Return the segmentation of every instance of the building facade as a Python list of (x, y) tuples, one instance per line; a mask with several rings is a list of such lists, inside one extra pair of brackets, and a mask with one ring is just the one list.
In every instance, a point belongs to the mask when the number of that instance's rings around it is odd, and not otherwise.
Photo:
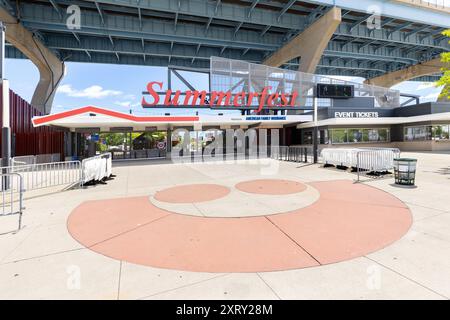
[[(352, 98), (354, 99), (335, 100), (332, 107), (318, 108), (319, 143), (320, 147), (362, 147), (366, 146), (375, 147), (396, 147), (404, 151), (450, 151), (450, 103), (437, 103), (430, 102), (394, 108), (376, 108), (370, 98)], [(294, 133), (296, 135), (295, 144), (312, 144), (314, 123), (304, 123), (298, 125)]]

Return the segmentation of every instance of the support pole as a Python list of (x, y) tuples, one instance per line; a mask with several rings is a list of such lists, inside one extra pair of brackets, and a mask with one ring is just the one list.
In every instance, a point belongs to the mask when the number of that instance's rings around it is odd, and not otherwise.
[(315, 97), (313, 98), (314, 118), (314, 123), (313, 142), (313, 162), (316, 163), (318, 162), (318, 120), (317, 101), (317, 97)]
[(171, 159), (172, 145), (172, 132), (171, 128), (167, 128), (166, 139), (166, 159)]
[[(11, 154), (11, 142), (10, 119), (9, 83), (8, 80), (4, 79), (5, 45), (5, 33), (6, 29), (3, 23), (0, 20), (0, 78), (2, 89), (2, 145), (1, 152), (2, 160), (1, 167), (8, 167)], [(2, 182), (3, 186), (3, 190), (9, 189), (9, 180), (7, 176), (5, 176)], [(1, 173), (7, 173), (7, 169), (3, 169)]]

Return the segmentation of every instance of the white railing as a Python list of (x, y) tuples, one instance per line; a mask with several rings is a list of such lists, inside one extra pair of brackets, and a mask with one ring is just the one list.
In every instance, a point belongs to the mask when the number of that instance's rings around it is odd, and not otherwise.
[(358, 168), (359, 170), (374, 171), (385, 171), (393, 168), (393, 159), (400, 156), (400, 150), (396, 148), (326, 148), (321, 151), (321, 156), (323, 164), (329, 164), (337, 166), (341, 166)]
[(113, 159), (114, 160), (135, 159), (145, 159), (164, 158), (166, 155), (166, 150), (162, 150), (154, 148), (155, 149), (149, 149), (121, 151), (113, 151), (111, 152)]
[(11, 161), (11, 166), (24, 165), (43, 164), (47, 163), (60, 162), (60, 155), (59, 153), (56, 153), (52, 154), (31, 155), (21, 156), (17, 156), (12, 158)]
[(82, 168), (81, 185), (85, 184), (92, 181), (101, 181), (111, 176), (112, 174), (112, 157), (111, 153), (105, 153), (100, 155), (88, 158), (83, 160), (81, 166)]
[(101, 181), (112, 175), (112, 157), (110, 152), (97, 156), (85, 159), (81, 162), (77, 160), (73, 161), (69, 161), (45, 163), (24, 164), (25, 160), (32, 161), (31, 157), (24, 159), (16, 159), (13, 165), (8, 167), (0, 167), (0, 172), (11, 174), (18, 174), (22, 177), (24, 190), (28, 191), (38, 189), (64, 185), (82, 185), (90, 181)]
[(21, 175), (16, 173), (7, 173), (1, 174), (0, 172), (0, 188), (1, 196), (0, 217), (15, 215), (19, 215), (18, 227), (17, 231), (21, 229), (21, 223), (23, 208), (23, 181)]
[(279, 160), (294, 162), (307, 162), (312, 161), (313, 151), (312, 146), (279, 146), (277, 147), (271, 147), (271, 158)]
[(359, 150), (355, 148), (354, 149), (334, 148), (324, 148), (320, 154), (323, 163), (327, 165), (344, 166), (349, 167), (356, 166), (356, 152)]
[(29, 165), (36, 164), (36, 156), (32, 155), (28, 155), (26, 156), (17, 156), (12, 158), (11, 160), (11, 164), (12, 166), (23, 165)]
[(81, 176), (81, 165), (80, 161), (65, 161), (63, 162), (57, 162), (37, 164), (24, 164), (0, 168), (0, 172), (20, 174), (23, 180), (23, 186), (26, 191), (62, 185), (67, 185), (79, 183)]
[(356, 166), (358, 178), (357, 179), (359, 182), (360, 178), (360, 174), (364, 172), (386, 172), (394, 168), (394, 159), (400, 157), (400, 150), (396, 148), (372, 148), (358, 151), (356, 155), (357, 157), (357, 162)]
[(331, 165), (355, 168), (358, 176), (357, 181), (359, 181), (361, 173), (375, 173), (386, 172), (394, 168), (394, 159), (400, 157), (400, 150), (396, 148), (326, 148), (321, 151), (322, 162), (326, 165)]
[(410, 3), (414, 5), (427, 6), (432, 8), (443, 9), (450, 9), (450, 2), (447, 0), (409, 0)]

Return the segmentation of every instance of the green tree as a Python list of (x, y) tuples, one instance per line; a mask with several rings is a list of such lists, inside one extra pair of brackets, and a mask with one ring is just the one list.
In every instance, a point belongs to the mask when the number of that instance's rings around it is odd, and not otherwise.
[(124, 134), (122, 133), (104, 133), (100, 134), (100, 140), (105, 140), (106, 146), (118, 146), (123, 144), (124, 140)]
[[(442, 68), (443, 74), (443, 76), (436, 82), (437, 86), (443, 86), (443, 89), (440, 95), (440, 97), (444, 97), (445, 98), (450, 99), (450, 66), (449, 68), (450, 62), (450, 52), (446, 52), (441, 54), (441, 60), (446, 66)], [(442, 34), (448, 37), (450, 37), (450, 29), (443, 31)]]

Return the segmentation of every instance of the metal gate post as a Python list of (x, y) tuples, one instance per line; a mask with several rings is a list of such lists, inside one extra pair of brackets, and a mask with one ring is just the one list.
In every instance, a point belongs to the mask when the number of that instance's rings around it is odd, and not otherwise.
[(314, 122), (313, 141), (313, 163), (317, 163), (318, 161), (318, 119), (317, 102), (317, 98), (315, 97), (313, 98), (314, 118)]

